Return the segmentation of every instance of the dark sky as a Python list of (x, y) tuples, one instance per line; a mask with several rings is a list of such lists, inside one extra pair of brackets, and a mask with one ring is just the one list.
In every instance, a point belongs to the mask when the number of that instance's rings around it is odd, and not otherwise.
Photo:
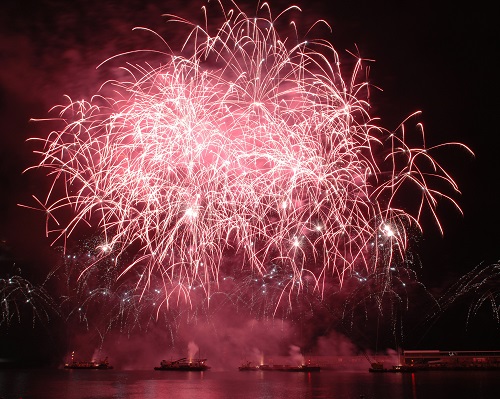
[[(500, 42), (499, 25), (491, 2), (482, 0), (461, 5), (451, 1), (363, 1), (297, 1), (303, 12), (303, 26), (323, 17), (331, 24), (333, 32), (328, 38), (346, 60), (350, 58), (346, 51), (357, 52), (364, 58), (375, 60), (370, 66), (370, 82), (384, 91), (372, 90), (372, 114), (380, 117), (382, 126), (392, 130), (410, 114), (421, 109), (428, 144), (456, 141), (466, 144), (475, 152), (475, 158), (460, 149), (448, 150), (440, 158), (460, 187), (462, 195), (457, 198), (465, 216), (445, 205), (438, 207), (444, 230), (444, 236), (431, 224), (424, 226), (425, 234), (417, 246), (421, 264), (417, 268), (418, 277), (430, 290), (436, 292), (480, 264), (488, 265), (498, 260), (500, 252), (500, 190), (498, 182), (500, 133), (498, 127), (499, 93), (497, 56)], [(161, 13), (174, 13), (189, 17), (200, 15), (198, 1), (124, 1), (48, 0), (20, 2), (16, 0), (2, 0), (0, 7), (0, 148), (0, 238), (3, 248), (2, 268), (9, 268), (13, 260), (30, 264), (47, 257), (49, 241), (44, 240), (44, 216), (19, 207), (17, 203), (28, 203), (32, 193), (40, 191), (43, 184), (35, 175), (22, 175), (22, 171), (32, 164), (31, 148), (24, 140), (44, 133), (43, 127), (29, 122), (29, 118), (44, 118), (50, 107), (60, 102), (64, 93), (76, 98), (88, 96), (97, 90), (103, 79), (102, 71), (94, 68), (104, 59), (119, 52), (147, 44), (158, 48), (161, 44), (130, 30), (137, 26), (149, 27), (170, 38)], [(487, 337), (492, 343), (499, 338), (499, 326), (489, 319)], [(284, 2), (270, 2), (274, 10), (281, 9)], [(40, 268), (31, 268), (29, 274), (42, 275)], [(477, 334), (465, 337), (473, 341)], [(464, 323), (460, 313), (459, 328)], [(498, 299), (498, 288), (492, 287)]]

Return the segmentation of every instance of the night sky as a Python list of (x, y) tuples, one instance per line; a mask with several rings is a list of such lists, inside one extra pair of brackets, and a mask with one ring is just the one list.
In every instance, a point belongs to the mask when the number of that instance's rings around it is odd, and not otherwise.
[[(464, 216), (445, 203), (437, 208), (444, 230), (444, 237), (430, 219), (424, 226), (424, 236), (412, 245), (417, 257), (414, 267), (417, 277), (433, 295), (440, 296), (446, 288), (479, 265), (486, 267), (498, 261), (500, 254), (500, 190), (498, 182), (500, 133), (498, 127), (499, 93), (497, 56), (500, 42), (498, 22), (492, 5), (487, 1), (471, 2), (460, 6), (455, 2), (362, 1), (350, 2), (309, 0), (296, 2), (302, 9), (304, 27), (322, 18), (331, 24), (333, 32), (327, 36), (349, 67), (350, 51), (370, 60), (369, 82), (381, 90), (371, 90), (372, 116), (380, 116), (380, 125), (392, 131), (409, 115), (418, 110), (423, 111), (417, 120), (424, 124), (428, 145), (458, 141), (471, 148), (475, 157), (457, 148), (446, 150), (438, 157), (456, 181), (462, 193), (457, 199)], [(201, 1), (123, 1), (47, 0), (22, 2), (5, 0), (0, 5), (0, 218), (0, 279), (15, 274), (20, 267), (22, 276), (34, 282), (43, 282), (54, 256), (44, 233), (44, 215), (18, 206), (30, 203), (32, 194), (44, 192), (46, 184), (36, 173), (22, 174), (23, 170), (34, 164), (32, 150), (26, 138), (47, 134), (42, 124), (30, 122), (30, 118), (46, 118), (49, 108), (61, 102), (65, 93), (73, 98), (87, 97), (97, 91), (107, 71), (94, 68), (105, 59), (120, 52), (145, 47), (161, 48), (161, 41), (155, 42), (149, 35), (131, 30), (137, 26), (151, 27), (168, 41), (175, 40), (176, 32), (169, 31), (162, 13), (174, 13), (190, 18), (200, 16)], [(410, 346), (430, 349), (499, 349), (500, 328), (490, 303), (485, 303), (477, 314), (467, 322), (467, 302), (475, 297), (468, 296), (446, 310), (435, 323), (423, 326), (418, 322), (409, 322), (405, 335)], [(54, 346), (63, 341), (57, 355), (65, 354), (70, 341), (62, 320), (57, 317), (32, 327), (32, 315), (27, 311), (20, 322), (13, 320), (10, 326), (0, 325), (1, 359), (16, 357), (14, 351), (34, 351), (37, 356), (51, 356), (46, 346), (34, 343), (34, 335)], [(491, 297), (499, 300), (500, 285), (490, 284)], [(409, 307), (413, 312), (422, 298), (412, 298)], [(270, 2), (274, 12), (282, 9), (284, 2)], [(366, 334), (357, 334), (361, 344), (369, 345)], [(392, 347), (389, 338), (382, 346)], [(350, 332), (340, 331), (346, 337)]]

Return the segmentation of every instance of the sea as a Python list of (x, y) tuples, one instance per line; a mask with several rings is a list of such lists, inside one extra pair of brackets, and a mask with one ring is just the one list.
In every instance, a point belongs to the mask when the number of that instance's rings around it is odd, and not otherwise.
[(452, 399), (500, 399), (500, 371), (423, 371), (412, 373), (371, 373), (367, 371), (356, 371), (322, 370), (318, 372), (303, 373), (299, 372), (223, 371), (186, 372), (145, 370), (141, 371), (99, 370), (33, 369), (29, 370), (0, 370), (0, 399), (191, 399), (312, 399), (316, 398), (341, 399)]

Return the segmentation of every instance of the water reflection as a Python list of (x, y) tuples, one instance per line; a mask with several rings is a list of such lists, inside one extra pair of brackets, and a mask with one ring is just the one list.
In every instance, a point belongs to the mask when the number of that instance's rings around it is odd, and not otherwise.
[(217, 371), (196, 372), (91, 370), (0, 370), (0, 398), (5, 399), (159, 399), (167, 398), (190, 399), (197, 397), (205, 399), (357, 399), (436, 399), (446, 397), (457, 399), (480, 397), (484, 399), (496, 399), (500, 388), (499, 372), (482, 372), (460, 373), (457, 379), (457, 373), (449, 372), (424, 372), (412, 374), (322, 371), (318, 373), (304, 373)]

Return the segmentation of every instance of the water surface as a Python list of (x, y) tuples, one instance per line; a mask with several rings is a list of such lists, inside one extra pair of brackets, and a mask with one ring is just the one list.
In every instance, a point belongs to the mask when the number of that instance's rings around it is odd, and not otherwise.
[(417, 399), (441, 399), (445, 398), (462, 399), (500, 399), (500, 371), (441, 371), (406, 373), (371, 373), (367, 371), (345, 372), (324, 370), (314, 373), (297, 373), (250, 371), (245, 372), (235, 371), (178, 372), (172, 371), (67, 370), (0, 370), (0, 399), (160, 399), (164, 398), (187, 399), (195, 398), (210, 399), (314, 399), (318, 398), (339, 399), (398, 399), (402, 398)]

